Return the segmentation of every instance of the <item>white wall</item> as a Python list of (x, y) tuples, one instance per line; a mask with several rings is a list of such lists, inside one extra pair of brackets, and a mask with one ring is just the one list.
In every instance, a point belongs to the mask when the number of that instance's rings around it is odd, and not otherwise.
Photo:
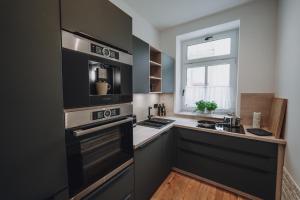
[[(176, 36), (201, 29), (237, 20), (240, 20), (240, 39), (238, 73), (238, 93), (245, 92), (274, 92), (274, 74), (276, 49), (276, 36), (277, 0), (256, 0), (256, 1), (219, 13), (168, 29), (161, 33), (160, 44), (162, 50), (175, 57), (176, 55)], [(238, 95), (238, 103), (237, 108), (239, 113), (239, 102), (240, 98)]]
[(133, 25), (133, 34), (138, 37), (150, 44), (152, 46), (159, 49), (160, 45), (159, 44), (160, 35), (158, 30), (138, 13), (131, 8), (124, 0), (110, 0), (111, 2), (117, 6), (126, 13), (132, 17)]
[(300, 114), (300, 91), (299, 87), (300, 83), (300, 24), (300, 0), (279, 0), (279, 13), (278, 18), (279, 22), (278, 31), (278, 49), (275, 87), (277, 96), (288, 98), (288, 108), (287, 113), (285, 133), (287, 141), (286, 158), (285, 166), (295, 180), (298, 185), (300, 185), (300, 144), (299, 146), (300, 138), (299, 124)]

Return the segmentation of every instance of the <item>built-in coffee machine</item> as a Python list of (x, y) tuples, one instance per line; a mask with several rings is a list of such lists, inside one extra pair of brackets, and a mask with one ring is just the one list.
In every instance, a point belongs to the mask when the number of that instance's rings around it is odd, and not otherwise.
[(106, 46), (95, 40), (88, 39), (81, 35), (70, 33), (66, 31), (62, 31), (62, 63), (63, 81), (64, 103), (65, 109), (105, 105), (116, 104), (132, 102), (132, 55), (116, 49)]

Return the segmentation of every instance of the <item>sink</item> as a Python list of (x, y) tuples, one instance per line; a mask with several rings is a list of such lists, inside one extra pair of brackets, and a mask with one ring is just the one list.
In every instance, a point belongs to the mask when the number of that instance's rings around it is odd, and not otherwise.
[(140, 121), (142, 122), (136, 123), (139, 125), (148, 127), (153, 128), (159, 129), (175, 121), (175, 120), (164, 119), (160, 118), (153, 118), (149, 120)]

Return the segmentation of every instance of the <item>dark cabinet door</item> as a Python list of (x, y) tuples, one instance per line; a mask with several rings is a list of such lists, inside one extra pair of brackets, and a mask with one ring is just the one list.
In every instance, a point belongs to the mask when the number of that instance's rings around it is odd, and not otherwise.
[(133, 199), (134, 185), (134, 171), (133, 166), (130, 166), (118, 174), (103, 185), (95, 191), (93, 192), (85, 198), (83, 199), (86, 200), (129, 200)]
[(0, 20), (4, 28), (1, 32), (2, 39), (1, 46), (2, 50), (1, 61), (1, 113), (1, 130), (0, 155), (1, 159), (0, 182), (1, 188), (0, 193), (1, 199), (52, 199), (67, 187), (64, 127), (62, 93), (61, 58), (61, 43), (59, 9), (59, 0), (29, 0), (25, 1), (15, 0), (2, 0), (1, 5)]
[(149, 64), (150, 56), (149, 44), (134, 36), (133, 37), (133, 92), (136, 93), (149, 93), (150, 91), (150, 84), (149, 80), (150, 72), (150, 68)]
[(62, 28), (71, 32), (80, 32), (90, 36), (108, 44), (126, 51), (130, 53), (132, 52), (132, 20), (130, 16), (129, 16), (109, 1), (107, 0), (61, 0), (61, 24)]
[(197, 175), (227, 186), (234, 188), (249, 194), (265, 199), (275, 199), (277, 158), (277, 145), (275, 144), (249, 140), (245, 139), (219, 135), (204, 132), (182, 129), (177, 129), (177, 151), (176, 167), (183, 170)]
[(134, 154), (135, 162), (135, 199), (140, 200), (149, 200), (155, 191), (160, 185), (162, 180), (162, 140), (160, 136), (143, 146), (136, 150)]
[(168, 55), (164, 53), (162, 55), (162, 92), (165, 93), (174, 93), (175, 89), (175, 62), (174, 58), (173, 58)]
[(163, 147), (162, 156), (162, 165), (161, 169), (162, 173), (162, 180), (164, 180), (169, 174), (174, 163), (175, 149), (174, 140), (174, 136), (172, 132), (172, 130), (169, 130), (162, 134), (162, 149)]

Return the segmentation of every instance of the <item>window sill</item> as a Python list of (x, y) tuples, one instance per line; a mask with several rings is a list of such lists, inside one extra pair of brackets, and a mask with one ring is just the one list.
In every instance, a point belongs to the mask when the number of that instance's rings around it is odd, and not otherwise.
[(181, 117), (190, 118), (195, 118), (193, 119), (198, 118), (202, 119), (219, 120), (223, 120), (225, 115), (223, 114), (206, 114), (194, 112), (178, 112), (174, 114)]

